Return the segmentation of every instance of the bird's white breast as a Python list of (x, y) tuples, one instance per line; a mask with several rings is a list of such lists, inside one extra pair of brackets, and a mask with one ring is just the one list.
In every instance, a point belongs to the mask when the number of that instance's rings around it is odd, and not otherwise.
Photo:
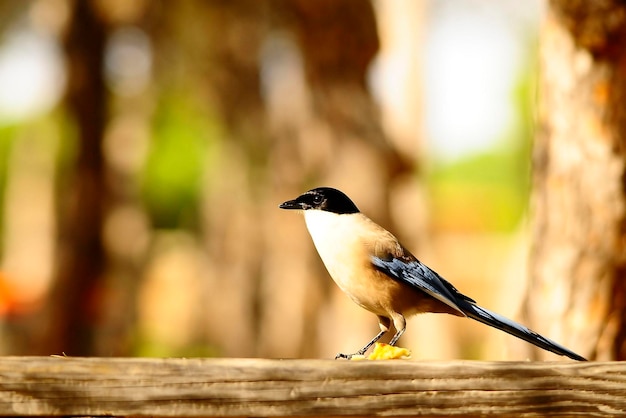
[(362, 265), (369, 262), (365, 246), (363, 242), (363, 231), (364, 219), (368, 220), (361, 213), (349, 214), (337, 214), (325, 211), (315, 210), (309, 210), (304, 212), (306, 224), (315, 246), (330, 275), (340, 288), (348, 294), (352, 294), (351, 287), (354, 282), (354, 275)]

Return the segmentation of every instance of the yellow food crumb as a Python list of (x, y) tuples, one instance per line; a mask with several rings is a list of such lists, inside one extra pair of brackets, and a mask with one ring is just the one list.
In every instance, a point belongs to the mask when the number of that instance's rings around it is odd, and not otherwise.
[(371, 360), (379, 360), (402, 359), (407, 359), (411, 357), (411, 351), (405, 348), (392, 346), (384, 343), (376, 343), (373, 350), (371, 354), (367, 357), (360, 355), (356, 355), (352, 356), (351, 360), (362, 360), (366, 359)]
[(377, 360), (400, 359), (405, 359), (410, 358), (411, 354), (410, 350), (405, 348), (393, 346), (383, 343), (376, 343), (374, 348), (372, 352), (368, 357), (369, 360)]

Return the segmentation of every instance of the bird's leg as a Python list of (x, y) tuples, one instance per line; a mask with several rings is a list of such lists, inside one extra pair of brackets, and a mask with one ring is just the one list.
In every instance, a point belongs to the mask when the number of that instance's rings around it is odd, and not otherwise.
[(398, 340), (402, 335), (404, 333), (405, 329), (401, 329), (396, 332), (390, 342), (389, 345), (394, 346)]
[(389, 345), (394, 346), (405, 331), (406, 327), (406, 321), (403, 315), (398, 313), (394, 315), (393, 314), (393, 319), (394, 327), (396, 328), (396, 332), (394, 336), (392, 338), (389, 344)]
[(335, 359), (351, 359), (353, 356), (358, 355), (362, 355), (375, 343), (388, 331), (383, 331), (382, 329), (377, 335), (362, 348), (356, 352), (351, 354), (348, 354), (340, 353), (336, 355)]
[(352, 354), (346, 354), (340, 353), (336, 355), (335, 359), (350, 359), (356, 355), (362, 355), (374, 344), (381, 339), (383, 335), (389, 330), (390, 322), (389, 318), (379, 316), (379, 326), (381, 330), (375, 337), (371, 340), (362, 348), (356, 352)]

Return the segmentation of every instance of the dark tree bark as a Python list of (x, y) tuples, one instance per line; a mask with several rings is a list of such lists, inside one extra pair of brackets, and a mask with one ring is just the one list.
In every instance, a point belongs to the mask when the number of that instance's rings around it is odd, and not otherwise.
[(106, 27), (96, 12), (93, 1), (77, 1), (73, 3), (73, 12), (64, 44), (67, 63), (68, 79), (66, 106), (77, 133), (76, 154), (66, 178), (62, 179), (57, 195), (59, 204), (57, 267), (46, 320), (49, 325), (44, 342), (38, 346), (38, 351), (43, 354), (64, 352), (69, 355), (96, 355), (94, 344), (94, 328), (97, 324), (102, 301), (101, 291), (105, 273), (105, 253), (101, 237), (101, 230), (107, 196), (104, 174), (105, 169), (102, 151), (102, 140), (105, 127), (107, 99), (103, 76), (103, 60), (106, 35)]
[(379, 152), (384, 158), (385, 174), (389, 177), (408, 172), (413, 169), (413, 161), (407, 161), (391, 146), (382, 129), (379, 110), (370, 93), (367, 78), (370, 66), (379, 51), (380, 46), (374, 10), (371, 4), (365, 4), (359, 0), (348, 0), (340, 1), (326, 0), (311, 2), (305, 0), (285, 1), (285, 8), (293, 18), (294, 30), (298, 37), (304, 58), (306, 75), (312, 91), (314, 109), (330, 126), (340, 141), (354, 135)]
[[(586, 2), (553, 0), (549, 4), (547, 16), (541, 34), (541, 72), (539, 130), (534, 150), (534, 226), (529, 288), (524, 310), (534, 328), (590, 358), (626, 360), (626, 60), (626, 4), (616, 0)], [(543, 356), (535, 352), (533, 358)]]

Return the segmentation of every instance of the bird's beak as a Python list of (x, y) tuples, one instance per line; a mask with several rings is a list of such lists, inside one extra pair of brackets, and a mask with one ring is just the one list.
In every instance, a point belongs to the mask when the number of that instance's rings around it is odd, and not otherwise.
[(294, 210), (304, 210), (304, 204), (301, 202), (296, 201), (298, 200), (289, 200), (279, 205), (279, 208), (283, 209)]

